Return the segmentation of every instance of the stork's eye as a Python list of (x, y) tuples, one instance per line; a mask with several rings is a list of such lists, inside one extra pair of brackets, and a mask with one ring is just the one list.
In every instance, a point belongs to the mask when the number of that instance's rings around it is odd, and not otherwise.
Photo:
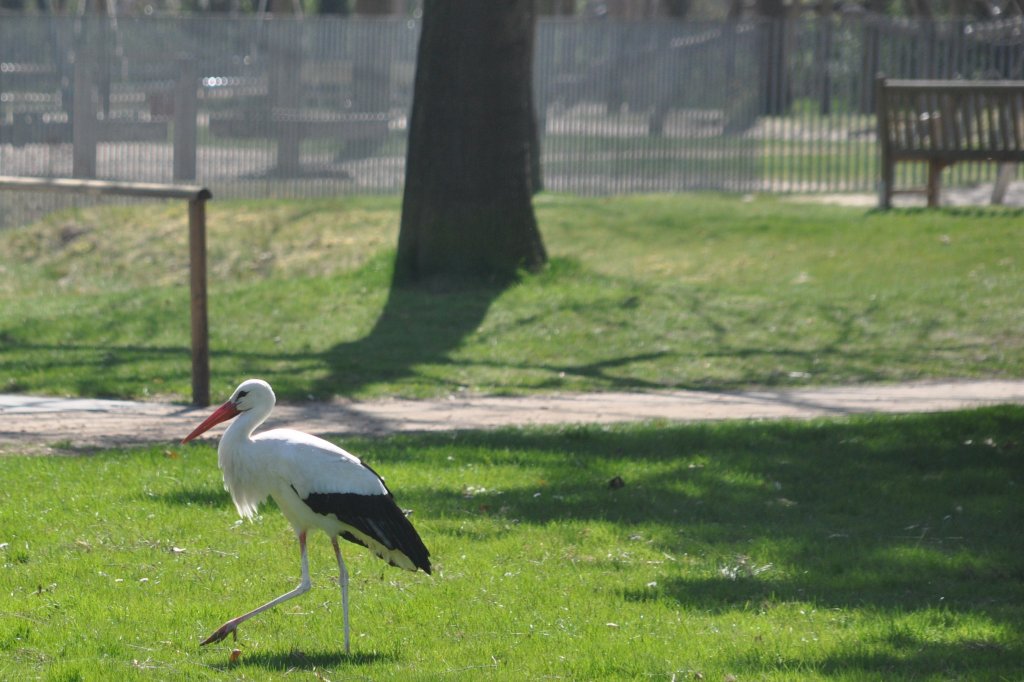
[(239, 391), (237, 397), (240, 399), (244, 397), (248, 394), (248, 391)]

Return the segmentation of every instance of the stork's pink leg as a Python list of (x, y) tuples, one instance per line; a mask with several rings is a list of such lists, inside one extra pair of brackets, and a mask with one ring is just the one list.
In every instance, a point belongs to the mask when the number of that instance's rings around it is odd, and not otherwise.
[(339, 548), (338, 539), (334, 536), (332, 542), (339, 568), (339, 583), (341, 588), (343, 611), (344, 635), (344, 645), (346, 654), (350, 652), (349, 602), (348, 591), (349, 576)]
[(228, 634), (233, 634), (237, 640), (237, 627), (245, 621), (283, 602), (307, 592), (311, 586), (308, 563), (306, 540), (306, 531), (299, 531), (298, 538), (301, 554), (301, 560), (302, 576), (300, 585), (294, 589), (249, 612), (232, 619), (223, 624), (220, 628), (200, 643), (201, 646), (218, 642), (226, 638)]

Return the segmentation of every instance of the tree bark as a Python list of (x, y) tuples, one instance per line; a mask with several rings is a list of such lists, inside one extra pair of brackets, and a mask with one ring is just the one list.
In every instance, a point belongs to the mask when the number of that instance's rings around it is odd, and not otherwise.
[(532, 207), (535, 125), (532, 94), (533, 0), (507, 0), (469, 3), (456, 0), (425, 0), (408, 145), (405, 188), (394, 283), (403, 286), (431, 280), (482, 280), (496, 284), (511, 282), (521, 269), (536, 270), (546, 262), (546, 255)]
[(761, 114), (775, 116), (788, 114), (793, 100), (788, 75), (788, 51), (790, 38), (789, 7), (781, 0), (757, 0), (755, 7), (762, 21), (759, 27), (759, 55)]

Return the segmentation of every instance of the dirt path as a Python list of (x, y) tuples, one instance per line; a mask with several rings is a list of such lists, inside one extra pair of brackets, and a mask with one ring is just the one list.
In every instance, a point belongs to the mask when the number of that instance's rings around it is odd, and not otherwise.
[[(650, 420), (685, 422), (736, 419), (794, 419), (872, 413), (910, 413), (943, 411), (1007, 403), (1024, 404), (1024, 381), (982, 380), (727, 392), (681, 391), (650, 393), (560, 394), (517, 398), (463, 397), (432, 401), (392, 400), (365, 402), (340, 401), (278, 406), (267, 425), (292, 427), (322, 435), (361, 434), (496, 428), (504, 426), (632, 422)], [(86, 399), (66, 399), (0, 394), (0, 454), (43, 453), (149, 443), (175, 443), (212, 411), (174, 404)], [(219, 437), (219, 427), (210, 436)]]
[[(993, 183), (983, 183), (972, 186), (943, 188), (940, 197), (940, 204), (945, 207), (983, 207), (990, 206)], [(808, 203), (818, 203), (870, 209), (878, 206), (878, 194), (854, 193), (818, 193), (816, 194), (794, 194), (786, 196), (787, 200)], [(1024, 181), (1019, 180), (1009, 183), (1002, 205), (1012, 208), (1024, 208)], [(899, 194), (893, 198), (893, 205), (898, 208), (925, 207), (926, 199), (923, 193)]]

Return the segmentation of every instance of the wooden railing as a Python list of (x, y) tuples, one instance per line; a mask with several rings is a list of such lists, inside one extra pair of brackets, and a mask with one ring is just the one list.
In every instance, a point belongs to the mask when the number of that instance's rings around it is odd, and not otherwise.
[(213, 196), (205, 187), (141, 183), (129, 183), (57, 178), (35, 178), (0, 176), (0, 190), (56, 192), (99, 196), (108, 195), (163, 199), (185, 199), (188, 203), (189, 223), (192, 380), (192, 402), (198, 406), (207, 406), (210, 402), (209, 336), (208, 329), (206, 230), (205, 202)]

